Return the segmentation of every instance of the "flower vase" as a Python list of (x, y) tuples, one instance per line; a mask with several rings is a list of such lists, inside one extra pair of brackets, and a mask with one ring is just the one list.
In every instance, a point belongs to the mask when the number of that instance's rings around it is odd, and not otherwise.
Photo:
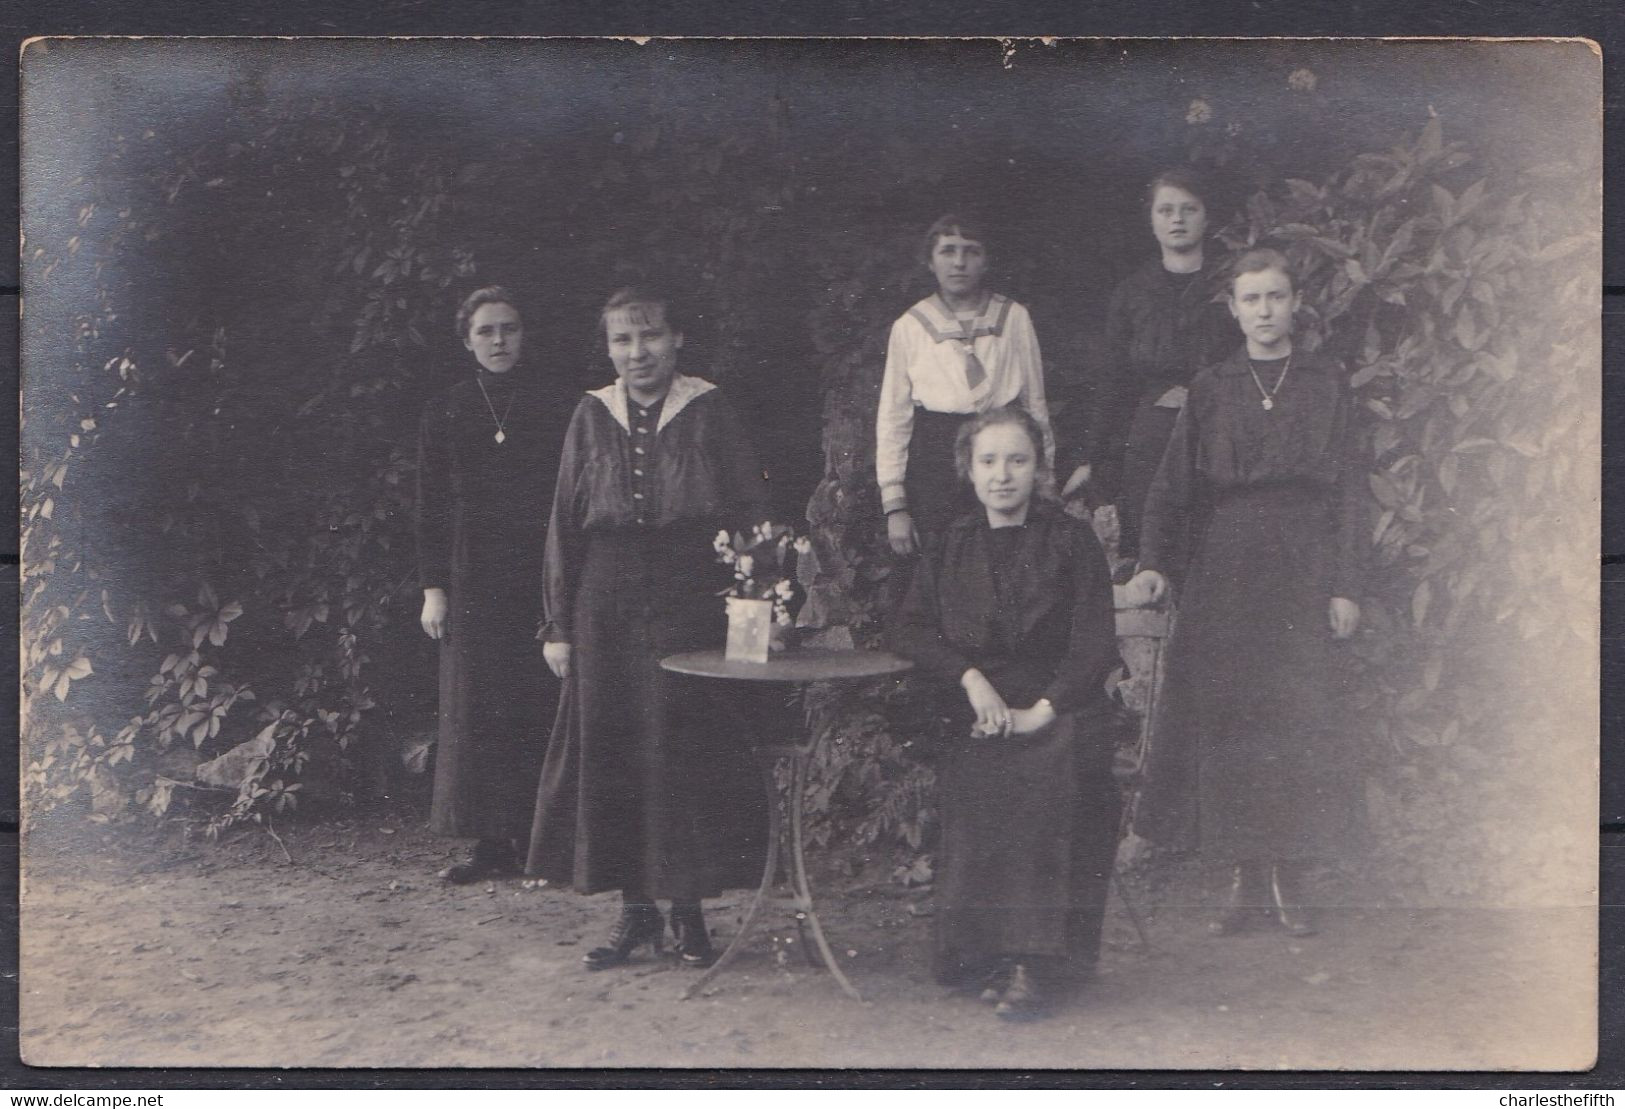
[(726, 660), (766, 663), (769, 657), (773, 625), (772, 602), (768, 600), (758, 600), (728, 597), (726, 603), (728, 626), (725, 654)]

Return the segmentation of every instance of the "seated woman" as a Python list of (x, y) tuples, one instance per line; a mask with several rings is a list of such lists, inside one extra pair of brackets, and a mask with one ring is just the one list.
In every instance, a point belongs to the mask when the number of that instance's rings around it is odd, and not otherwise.
[(1131, 603), (1156, 603), (1176, 581), (1183, 592), (1134, 829), (1149, 840), (1200, 851), (1233, 867), (1228, 904), (1208, 925), (1219, 936), (1272, 923), (1297, 936), (1318, 928), (1298, 885), (1305, 861), (1338, 856), (1347, 849), (1358, 809), (1357, 764), (1338, 727), (1336, 640), (1348, 639), (1359, 625), (1358, 563), (1368, 525), (1364, 473), (1355, 456), (1354, 402), (1334, 365), (1293, 348), (1293, 316), (1300, 302), (1285, 258), (1271, 249), (1242, 256), (1234, 269), (1229, 306), (1247, 340), (1244, 349), (1195, 377), (1147, 500), (1138, 572), (1126, 590)]
[(1111, 585), (1104, 555), (1090, 527), (1033, 498), (1043, 472), (1043, 430), (1030, 413), (1011, 407), (974, 416), (959, 432), (955, 459), (983, 507), (949, 525), (938, 548), (926, 554), (889, 629), (890, 647), (942, 681), (949, 708), (963, 724), (938, 764), (939, 802), (943, 824), (937, 867), (934, 970), (944, 984), (977, 989), (1006, 1020), (1045, 1015), (1063, 983), (1088, 974), (1096, 958), (1116, 844), (1119, 814), (1104, 682), (1118, 664)]
[(540, 776), (527, 871), (585, 894), (619, 889), (624, 907), (608, 943), (585, 953), (588, 970), (625, 964), (639, 946), (662, 949), (665, 922), (653, 899), (668, 898), (678, 957), (702, 966), (714, 960), (700, 899), (759, 882), (767, 821), (757, 770), (744, 743), (744, 728), (703, 683), (662, 670), (659, 659), (676, 652), (722, 646), (725, 636), (724, 606), (718, 594), (729, 573), (715, 562), (712, 541), (719, 528), (750, 527), (766, 519), (767, 483), (741, 423), (719, 388), (676, 369), (684, 337), (670, 295), (636, 286), (613, 294), (600, 317), (617, 381), (582, 398), (569, 425), (559, 469), (545, 558), (546, 662), (563, 683), (563, 699)]

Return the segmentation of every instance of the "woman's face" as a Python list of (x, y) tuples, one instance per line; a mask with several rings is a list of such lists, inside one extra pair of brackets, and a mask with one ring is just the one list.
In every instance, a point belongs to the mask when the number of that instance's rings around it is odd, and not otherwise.
[(667, 324), (664, 305), (633, 304), (612, 310), (605, 319), (608, 352), (618, 376), (635, 399), (651, 404), (665, 395), (676, 373), (677, 353), (683, 343), (683, 336)]
[(930, 267), (944, 295), (963, 298), (975, 295), (981, 288), (988, 264), (988, 257), (982, 242), (966, 238), (956, 233), (937, 235), (930, 259)]
[(977, 497), (993, 516), (1018, 518), (1024, 514), (1034, 491), (1038, 469), (1037, 452), (1025, 429), (1015, 424), (996, 424), (979, 431), (972, 442), (971, 479)]
[(523, 329), (519, 311), (507, 303), (488, 303), (479, 307), (471, 317), (467, 334), (464, 339), (465, 347), (473, 353), (482, 367), (493, 373), (505, 373), (517, 362), (522, 346)]
[(1201, 246), (1206, 224), (1205, 206), (1200, 199), (1188, 191), (1174, 186), (1164, 185), (1156, 189), (1151, 208), (1151, 220), (1153, 232), (1160, 245), (1165, 249), (1182, 252), (1197, 249)]
[(1248, 342), (1249, 348), (1255, 355), (1290, 349), (1289, 342), (1293, 326), (1293, 316), (1300, 303), (1300, 296), (1294, 291), (1290, 277), (1278, 269), (1272, 268), (1257, 272), (1240, 274), (1235, 278), (1229, 302), (1230, 311), (1238, 322)]

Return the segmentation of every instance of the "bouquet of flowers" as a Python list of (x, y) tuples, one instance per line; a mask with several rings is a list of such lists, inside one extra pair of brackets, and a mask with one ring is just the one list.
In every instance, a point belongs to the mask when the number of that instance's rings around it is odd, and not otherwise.
[(810, 550), (810, 541), (805, 537), (797, 538), (792, 527), (764, 522), (748, 532), (718, 532), (713, 544), (719, 561), (733, 568), (734, 582), (718, 595), (747, 600), (771, 601), (773, 621), (781, 627), (791, 624), (789, 605), (794, 596), (794, 585), (791, 578), (791, 551), (802, 554)]

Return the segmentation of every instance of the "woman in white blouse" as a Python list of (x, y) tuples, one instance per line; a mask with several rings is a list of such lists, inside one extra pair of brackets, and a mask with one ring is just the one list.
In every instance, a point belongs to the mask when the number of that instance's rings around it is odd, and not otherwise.
[(899, 317), (891, 328), (877, 419), (876, 468), (890, 546), (903, 557), (934, 541), (954, 518), (975, 506), (967, 486), (956, 478), (954, 445), (960, 426), (974, 415), (1012, 404), (1029, 411), (1043, 431), (1046, 460), (1054, 460), (1054, 444), (1047, 411), (1040, 348), (1028, 312), (1021, 304), (984, 287), (990, 261), (989, 240), (980, 222), (947, 214), (936, 221), (925, 235), (925, 261), (939, 288)]

